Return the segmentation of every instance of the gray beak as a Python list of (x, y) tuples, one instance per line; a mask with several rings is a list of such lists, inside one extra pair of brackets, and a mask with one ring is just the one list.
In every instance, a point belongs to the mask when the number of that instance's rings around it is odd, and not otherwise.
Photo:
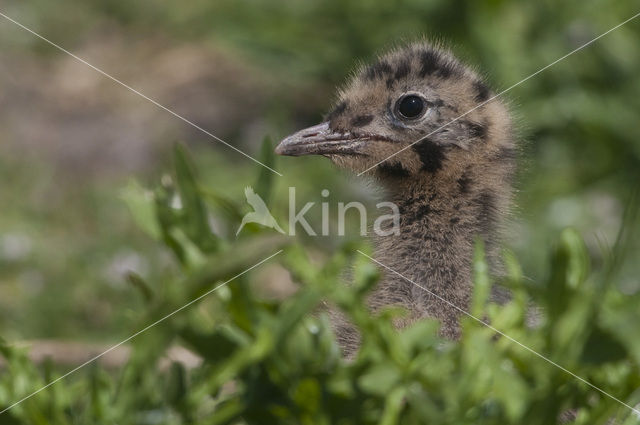
[(287, 137), (280, 142), (274, 151), (280, 155), (296, 156), (309, 155), (355, 155), (359, 154), (359, 148), (367, 141), (371, 139), (371, 136), (358, 136), (348, 132), (335, 132), (330, 129), (328, 121), (299, 131)]

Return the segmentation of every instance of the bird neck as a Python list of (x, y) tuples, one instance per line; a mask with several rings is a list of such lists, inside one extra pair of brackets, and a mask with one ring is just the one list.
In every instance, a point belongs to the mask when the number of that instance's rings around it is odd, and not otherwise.
[(469, 167), (446, 175), (438, 175), (423, 173), (398, 181), (386, 180), (388, 198), (398, 206), (400, 214), (399, 234), (376, 237), (376, 253), (378, 260), (407, 279), (404, 279), (394, 272), (386, 271), (383, 279), (370, 301), (374, 309), (390, 304), (400, 304), (406, 306), (416, 319), (425, 316), (436, 317), (442, 321), (442, 334), (454, 338), (458, 336), (457, 311), (428, 292), (432, 292), (466, 311), (471, 295), (472, 259), (475, 239), (479, 237), (485, 241), (491, 252), (497, 224), (500, 220), (499, 212), (506, 209), (504, 194), (511, 191), (504, 188), (504, 179), (475, 179)]

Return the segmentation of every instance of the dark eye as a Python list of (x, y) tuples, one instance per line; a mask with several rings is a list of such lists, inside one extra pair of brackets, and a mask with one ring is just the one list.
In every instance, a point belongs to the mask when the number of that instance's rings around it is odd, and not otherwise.
[(420, 116), (424, 112), (425, 108), (425, 103), (423, 99), (419, 96), (415, 95), (408, 95), (401, 98), (398, 102), (396, 107), (397, 111), (401, 118), (410, 119), (414, 119)]

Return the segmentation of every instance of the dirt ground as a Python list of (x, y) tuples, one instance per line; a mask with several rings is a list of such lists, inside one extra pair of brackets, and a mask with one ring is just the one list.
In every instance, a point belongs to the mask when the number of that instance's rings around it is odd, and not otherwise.
[[(126, 173), (144, 168), (154, 163), (159, 152), (175, 141), (197, 141), (217, 144), (216, 148), (227, 149), (196, 129), (70, 56), (45, 45), (48, 54), (33, 54), (8, 50), (0, 53), (0, 126), (4, 133), (0, 138), (0, 147), (10, 155), (34, 155), (76, 175), (91, 176)], [(125, 35), (101, 35), (72, 50), (74, 54), (168, 108), (219, 137), (247, 141), (246, 149), (255, 149), (265, 128), (261, 113), (266, 95), (266, 84), (253, 74), (247, 66), (223, 51), (209, 45), (175, 45), (159, 38), (132, 40)]]

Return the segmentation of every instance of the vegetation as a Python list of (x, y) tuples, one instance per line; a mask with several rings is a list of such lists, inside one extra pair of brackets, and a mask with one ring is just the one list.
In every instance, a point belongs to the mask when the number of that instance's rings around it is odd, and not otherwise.
[[(577, 408), (577, 424), (605, 424), (612, 417), (624, 425), (640, 423), (630, 410), (566, 371), (570, 371), (632, 407), (640, 402), (640, 261), (640, 223), (633, 217), (639, 201), (630, 195), (640, 178), (640, 128), (636, 124), (640, 98), (638, 41), (640, 21), (631, 22), (505, 94), (516, 116), (523, 159), (514, 214), (506, 233), (508, 278), (495, 283), (486, 273), (480, 245), (477, 250), (473, 315), (562, 367), (565, 371), (471, 318), (465, 318), (463, 339), (455, 344), (437, 337), (437, 323), (426, 321), (400, 333), (392, 332), (391, 319), (402, 312), (389, 309), (376, 318), (365, 314), (362, 300), (376, 281), (376, 268), (356, 250), (370, 251), (356, 233), (345, 237), (285, 238), (250, 224), (236, 239), (235, 230), (245, 209), (241, 191), (249, 183), (269, 200), (270, 211), (282, 218), (288, 187), (295, 181), (300, 203), (320, 200), (318, 181), (338, 200), (373, 201), (365, 186), (341, 174), (322, 159), (281, 159), (275, 166), (286, 178), (255, 175), (255, 165), (199, 134), (181, 132), (194, 154), (194, 166), (185, 154), (166, 149), (179, 138), (163, 126), (174, 117), (162, 115), (148, 131), (156, 147), (143, 170), (93, 174), (107, 159), (101, 157), (72, 168), (64, 161), (75, 144), (58, 146), (63, 161), (46, 156), (51, 149), (46, 105), (32, 101), (37, 94), (65, 84), (48, 74), (73, 72), (64, 55), (0, 17), (1, 82), (0, 121), (0, 335), (4, 338), (0, 354), (0, 410), (67, 372), (57, 364), (32, 364), (14, 341), (47, 338), (114, 343), (128, 337), (198, 297), (208, 295), (131, 340), (133, 354), (125, 367), (114, 370), (93, 363), (0, 415), (0, 424), (139, 423), (335, 423), (550, 424), (560, 413)], [(225, 132), (203, 120), (202, 127), (272, 164), (269, 142), (260, 147), (255, 134), (284, 135), (294, 129), (318, 122), (329, 107), (329, 95), (356, 64), (399, 42), (423, 36), (444, 40), (459, 55), (478, 66), (497, 90), (512, 85), (638, 12), (634, 1), (522, 1), (400, 0), (393, 2), (350, 1), (196, 0), (188, 2), (65, 0), (6, 1), (1, 11), (154, 97), (154, 87), (145, 86), (151, 67), (132, 52), (147, 43), (171, 50), (185, 45), (241, 63), (249, 73), (226, 75), (229, 82), (242, 78), (258, 82), (251, 96), (231, 96), (233, 104), (222, 104), (242, 111)], [(363, 348), (355, 360), (342, 359), (320, 303), (327, 298), (356, 322), (363, 336)], [(78, 97), (56, 98), (51, 110), (75, 102), (54, 125), (80, 125), (92, 111), (107, 123), (109, 114), (87, 101), (97, 93), (85, 91), (87, 79), (72, 79)], [(199, 367), (162, 366), (166, 349), (173, 344), (185, 345), (204, 359)], [(510, 287), (514, 298), (500, 307), (485, 299), (492, 283)], [(89, 149), (98, 130), (91, 128), (76, 134), (79, 147)], [(290, 298), (274, 293), (273, 286), (292, 278), (296, 288)], [(30, 141), (14, 137), (17, 124), (33, 130)], [(534, 328), (526, 320), (536, 308), (545, 312)], [(276, 256), (240, 277), (235, 275), (278, 252)], [(125, 40), (122, 52), (109, 50), (117, 37)], [(210, 59), (208, 74), (225, 65)], [(204, 90), (213, 105), (220, 93)], [(176, 102), (169, 96), (158, 99), (172, 108)], [(353, 286), (344, 285), (344, 274), (353, 274)], [(310, 221), (315, 228), (321, 219), (312, 210)], [(28, 91), (14, 91), (24, 77)], [(179, 97), (188, 104), (196, 90)], [(106, 91), (117, 91), (105, 80)]]
[[(277, 424), (550, 424), (570, 408), (577, 412), (576, 424), (606, 423), (612, 417), (625, 424), (640, 423), (640, 418), (613, 397), (633, 406), (640, 401), (640, 340), (628, 337), (640, 333), (638, 311), (639, 295), (626, 296), (616, 288), (617, 262), (610, 262), (595, 271), (590, 269), (588, 254), (578, 233), (564, 230), (552, 252), (547, 278), (537, 282), (526, 281), (512, 253), (504, 255), (509, 277), (503, 282), (514, 295), (505, 306), (487, 301), (492, 283), (480, 243), (475, 256), (475, 290), (470, 315), (463, 320), (463, 338), (457, 343), (438, 338), (438, 323), (427, 319), (397, 333), (391, 320), (404, 312), (390, 308), (372, 317), (363, 300), (378, 279), (377, 268), (358, 250), (368, 248), (348, 243), (320, 265), (310, 260), (304, 247), (256, 227), (250, 237), (235, 242), (209, 232), (208, 214), (221, 211), (234, 226), (242, 212), (217, 195), (211, 212), (203, 197), (209, 190), (200, 187), (184, 150), (176, 149), (174, 176), (152, 193), (132, 184), (128, 201), (134, 216), (147, 233), (167, 246), (181, 266), (176, 274), (150, 283), (135, 274), (129, 277), (147, 303), (138, 328), (156, 324), (131, 340), (134, 349), (129, 363), (119, 371), (109, 372), (94, 364), (24, 401), (2, 415), (3, 423), (20, 424), (120, 423)], [(8, 406), (61, 375), (53, 365), (45, 365), (43, 373), (25, 359), (24, 353), (4, 343), (0, 349), (9, 366), (0, 378), (0, 406)], [(286, 300), (269, 300), (257, 296), (247, 269), (270, 258), (288, 268), (299, 288)], [(325, 313), (316, 311), (326, 299), (346, 314), (362, 333), (362, 347), (355, 359), (343, 359)], [(158, 365), (168, 346), (178, 340), (204, 359), (200, 366), (190, 369), (175, 361), (165, 372)], [(535, 326), (528, 326), (532, 303), (545, 310)], [(353, 285), (345, 285), (341, 277), (346, 269), (353, 269)], [(621, 233), (616, 250), (623, 250), (630, 235)], [(262, 184), (259, 191), (267, 197), (272, 185)], [(172, 201), (177, 195), (181, 201), (178, 208)], [(619, 259), (622, 251), (614, 253), (610, 260)], [(180, 309), (195, 299), (198, 304)]]
[[(127, 40), (122, 58), (145, 75), (145, 62), (138, 63), (130, 50), (160, 38), (166, 50), (186, 44), (206, 51), (222, 49), (254, 70), (246, 78), (263, 81), (253, 96), (265, 99), (260, 108), (246, 110), (227, 133), (203, 123), (213, 133), (253, 154), (260, 143), (243, 132), (249, 126), (267, 126), (272, 134), (281, 136), (294, 129), (317, 122), (329, 106), (329, 94), (358, 62), (397, 42), (424, 35), (445, 40), (459, 54), (485, 72), (495, 89), (506, 88), (636, 13), (633, 1), (608, 2), (604, 0), (526, 3), (508, 0), (481, 2), (438, 0), (372, 4), (369, 0), (292, 2), (288, 1), (193, 1), (187, 7), (177, 2), (80, 1), (76, 0), (21, 2), (9, 0), (4, 11), (72, 51), (78, 51), (117, 76), (123, 71), (115, 60), (100, 57), (104, 39), (111, 40), (115, 34)], [(10, 132), (0, 132), (0, 178), (11, 183), (0, 192), (0, 204), (4, 206), (0, 220), (0, 324), (7, 339), (56, 337), (106, 340), (126, 336), (132, 313), (141, 307), (129, 297), (121, 275), (122, 268), (133, 268), (153, 280), (167, 265), (167, 257), (132, 227), (119, 195), (130, 174), (114, 174), (92, 178), (85, 169), (97, 168), (101, 164), (83, 162), (77, 169), (49, 160), (44, 149), (18, 150), (25, 140), (13, 140)], [(562, 228), (573, 225), (585, 238), (590, 254), (598, 264), (602, 261), (600, 246), (612, 243), (631, 189), (640, 178), (640, 131), (634, 124), (640, 96), (637, 75), (640, 55), (633, 54), (640, 29), (636, 22), (629, 23), (507, 93), (516, 116), (523, 156), (513, 227), (508, 230), (508, 243), (519, 256), (526, 276), (542, 279), (547, 259), (546, 248)], [(197, 148), (204, 181), (238, 201), (252, 165), (216, 143), (209, 143), (204, 136), (185, 133), (184, 138)], [(362, 190), (321, 160), (283, 160), (280, 164), (287, 177), (277, 184), (275, 199), (291, 181), (306, 188), (309, 196), (318, 194), (312, 182), (325, 181), (333, 194), (366, 201)], [(7, 22), (1, 26), (0, 46), (9, 56), (7, 65), (56, 69), (54, 60), (65, 58), (41, 41)], [(20, 102), (8, 98), (0, 123), (3, 130), (13, 121), (37, 128), (40, 117), (27, 112), (15, 117), (8, 113)], [(152, 143), (165, 147), (177, 141), (162, 125), (174, 118), (159, 114), (148, 132), (159, 135)], [(638, 290), (638, 261), (625, 262), (620, 281), (628, 293)], [(149, 168), (135, 172), (140, 180), (152, 182), (166, 169), (165, 163), (148, 159)], [(77, 142), (84, 148), (94, 142), (91, 133)], [(633, 257), (640, 255), (640, 243), (629, 246)], [(82, 51), (94, 42), (101, 46), (94, 53)], [(245, 95), (231, 98), (241, 106), (248, 101)], [(324, 240), (325, 247), (335, 247), (340, 241)], [(158, 148), (156, 157), (169, 158), (165, 150)], [(208, 103), (215, 103), (219, 93), (212, 91)], [(33, 62), (20, 62), (24, 55), (35, 58)], [(219, 65), (212, 60), (210, 73)], [(48, 126), (37, 133), (51, 133)], [(141, 103), (145, 111), (154, 107)]]

